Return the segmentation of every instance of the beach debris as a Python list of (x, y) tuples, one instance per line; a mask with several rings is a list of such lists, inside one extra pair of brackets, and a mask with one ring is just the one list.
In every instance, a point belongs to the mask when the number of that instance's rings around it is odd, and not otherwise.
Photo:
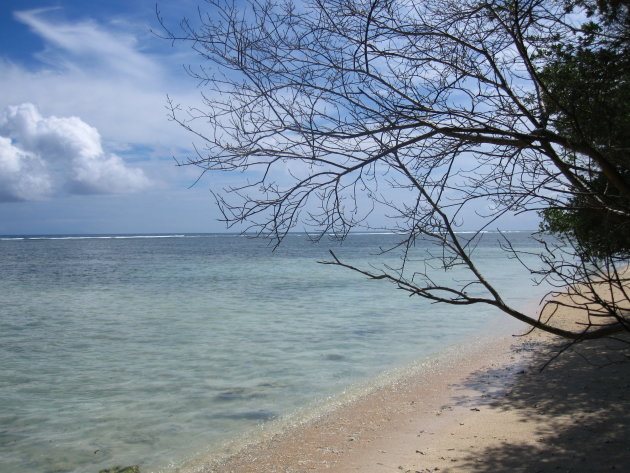
[(140, 469), (138, 465), (131, 465), (133, 466), (128, 466), (124, 467), (120, 466), (113, 466), (115, 467), (100, 470), (99, 473), (140, 473)]

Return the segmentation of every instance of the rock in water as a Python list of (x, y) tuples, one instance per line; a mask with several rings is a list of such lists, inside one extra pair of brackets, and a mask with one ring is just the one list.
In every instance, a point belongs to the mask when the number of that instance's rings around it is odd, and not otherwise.
[(99, 473), (140, 473), (140, 468), (136, 465), (132, 465), (134, 466), (129, 466), (123, 467), (119, 466), (115, 466), (111, 468), (100, 470)]

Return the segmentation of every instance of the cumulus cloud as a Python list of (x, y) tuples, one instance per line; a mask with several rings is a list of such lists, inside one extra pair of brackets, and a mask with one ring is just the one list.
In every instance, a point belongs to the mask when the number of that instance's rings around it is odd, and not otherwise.
[(189, 148), (191, 136), (180, 127), (168, 121), (165, 107), (167, 93), (179, 102), (198, 103), (198, 93), (190, 79), (182, 70), (181, 64), (194, 62), (197, 56), (182, 45), (174, 48), (168, 43), (149, 34), (146, 25), (90, 20), (69, 20), (64, 17), (63, 9), (48, 9), (15, 11), (13, 17), (19, 24), (24, 25), (41, 40), (44, 46), (25, 61), (29, 66), (0, 55), (0, 109), (16, 103), (31, 102), (59, 116), (77, 115), (99, 130), (109, 143), (117, 142), (169, 147), (173, 146)]
[(0, 201), (41, 199), (60, 193), (89, 194), (129, 193), (145, 189), (150, 182), (141, 169), (128, 166), (119, 155), (104, 152), (98, 130), (77, 117), (44, 117), (34, 104), (25, 103), (17, 106), (9, 106), (0, 113)]

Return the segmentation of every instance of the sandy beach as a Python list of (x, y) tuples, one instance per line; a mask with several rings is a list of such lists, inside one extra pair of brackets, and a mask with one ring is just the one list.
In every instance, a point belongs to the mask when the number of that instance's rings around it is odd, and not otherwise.
[[(180, 471), (224, 473), (291, 473), (324, 471), (337, 473), (442, 472), (585, 472), (630, 471), (630, 348), (621, 341), (603, 340), (570, 348), (540, 371), (567, 343), (546, 334), (534, 333), (524, 337), (504, 336), (457, 348), (449, 354), (379, 387), (368, 391), (306, 422), (283, 429), (220, 460), (208, 459), (189, 464)], [(557, 321), (567, 327), (581, 315), (574, 312), (557, 314)]]

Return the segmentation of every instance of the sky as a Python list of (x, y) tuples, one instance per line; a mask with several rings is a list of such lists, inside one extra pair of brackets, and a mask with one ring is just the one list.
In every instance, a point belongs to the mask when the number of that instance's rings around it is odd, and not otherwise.
[[(197, 82), (186, 74), (183, 66), (199, 64), (197, 56), (184, 44), (172, 44), (153, 33), (159, 30), (155, 0), (9, 0), (0, 2), (0, 184), (0, 235), (41, 234), (160, 233), (190, 233), (227, 231), (209, 190), (225, 188), (236, 178), (225, 175), (205, 177), (198, 182), (199, 170), (191, 167), (177, 167), (174, 158), (183, 159), (193, 151), (194, 136), (167, 119), (167, 95), (177, 103), (194, 106), (202, 101)], [(184, 17), (195, 18), (199, 0), (157, 1), (161, 15), (172, 28)], [(512, 229), (536, 228), (537, 222), (520, 219), (506, 225)]]
[[(225, 230), (209, 191), (215, 183), (205, 179), (191, 188), (198, 175), (198, 170), (176, 166), (173, 157), (184, 158), (191, 149), (193, 137), (168, 119), (165, 106), (167, 94), (178, 102), (189, 104), (200, 103), (200, 92), (195, 81), (186, 75), (182, 65), (197, 61), (189, 47), (174, 45), (151, 32), (159, 29), (155, 0), (8, 0), (0, 3), (0, 174), (0, 234), (135, 233), (212, 232)], [(180, 0), (160, 3), (161, 15), (174, 24), (182, 18), (196, 13), (197, 1)]]

